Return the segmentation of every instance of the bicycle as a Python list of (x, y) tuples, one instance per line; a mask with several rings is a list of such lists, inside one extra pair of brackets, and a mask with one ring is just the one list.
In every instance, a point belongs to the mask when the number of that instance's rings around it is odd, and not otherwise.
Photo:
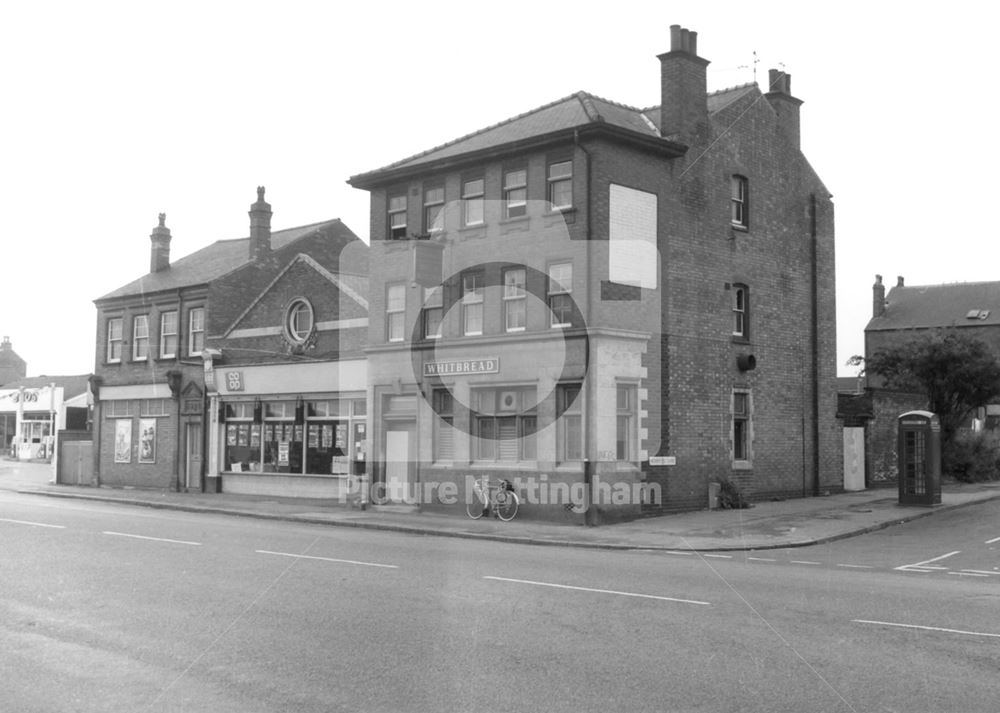
[(492, 511), (494, 516), (505, 522), (512, 520), (516, 516), (519, 505), (519, 499), (511, 482), (507, 480), (502, 480), (497, 483), (490, 483), (488, 476), (483, 476), (474, 482), (471, 495), (467, 504), (467, 515), (473, 519), (478, 519)]

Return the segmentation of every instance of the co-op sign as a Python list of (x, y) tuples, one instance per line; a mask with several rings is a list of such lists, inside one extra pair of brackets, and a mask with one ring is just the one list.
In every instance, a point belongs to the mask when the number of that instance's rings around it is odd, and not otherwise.
[(423, 365), (423, 376), (444, 376), (470, 374), (490, 374), (499, 373), (500, 365), (499, 357), (488, 357), (484, 358), (426, 362)]

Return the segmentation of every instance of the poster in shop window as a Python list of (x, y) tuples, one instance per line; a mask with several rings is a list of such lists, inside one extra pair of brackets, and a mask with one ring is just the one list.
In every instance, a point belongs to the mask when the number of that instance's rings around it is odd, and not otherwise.
[(156, 419), (141, 419), (139, 422), (139, 434), (140, 432), (138, 462), (141, 463), (155, 463)]
[(336, 447), (342, 451), (346, 448), (347, 436), (347, 424), (337, 424), (336, 429)]
[(115, 463), (130, 463), (131, 459), (131, 439), (132, 423), (131, 419), (120, 419), (116, 421), (115, 432)]
[(289, 450), (290, 442), (286, 440), (278, 442), (278, 466), (289, 466)]

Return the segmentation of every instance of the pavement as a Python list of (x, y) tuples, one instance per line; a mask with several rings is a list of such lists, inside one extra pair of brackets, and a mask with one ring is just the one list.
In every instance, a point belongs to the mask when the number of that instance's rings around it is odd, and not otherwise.
[(116, 503), (189, 512), (201, 512), (275, 520), (525, 544), (629, 550), (709, 551), (747, 551), (809, 546), (863, 534), (953, 509), (1000, 499), (1000, 482), (969, 484), (953, 482), (942, 483), (942, 504), (934, 506), (899, 506), (896, 489), (881, 489), (756, 503), (748, 510), (706, 510), (665, 515), (598, 527), (540, 522), (519, 518), (507, 523), (489, 517), (473, 521), (464, 516), (413, 511), (391, 506), (362, 509), (328, 500), (282, 498), (225, 494), (183, 493), (149, 490), (60, 485), (54, 483), (51, 465), (0, 460), (0, 488), (32, 495)]

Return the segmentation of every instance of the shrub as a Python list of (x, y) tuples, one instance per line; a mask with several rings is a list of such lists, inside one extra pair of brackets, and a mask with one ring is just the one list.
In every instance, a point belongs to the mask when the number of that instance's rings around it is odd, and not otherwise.
[(725, 479), (720, 479), (720, 491), (718, 501), (720, 509), (739, 509), (752, 507), (751, 503), (747, 500), (737, 486), (730, 481)]
[(960, 481), (967, 482), (976, 482), (1000, 479), (1000, 434), (995, 431), (960, 431), (948, 444), (942, 455), (942, 474), (951, 476)]

